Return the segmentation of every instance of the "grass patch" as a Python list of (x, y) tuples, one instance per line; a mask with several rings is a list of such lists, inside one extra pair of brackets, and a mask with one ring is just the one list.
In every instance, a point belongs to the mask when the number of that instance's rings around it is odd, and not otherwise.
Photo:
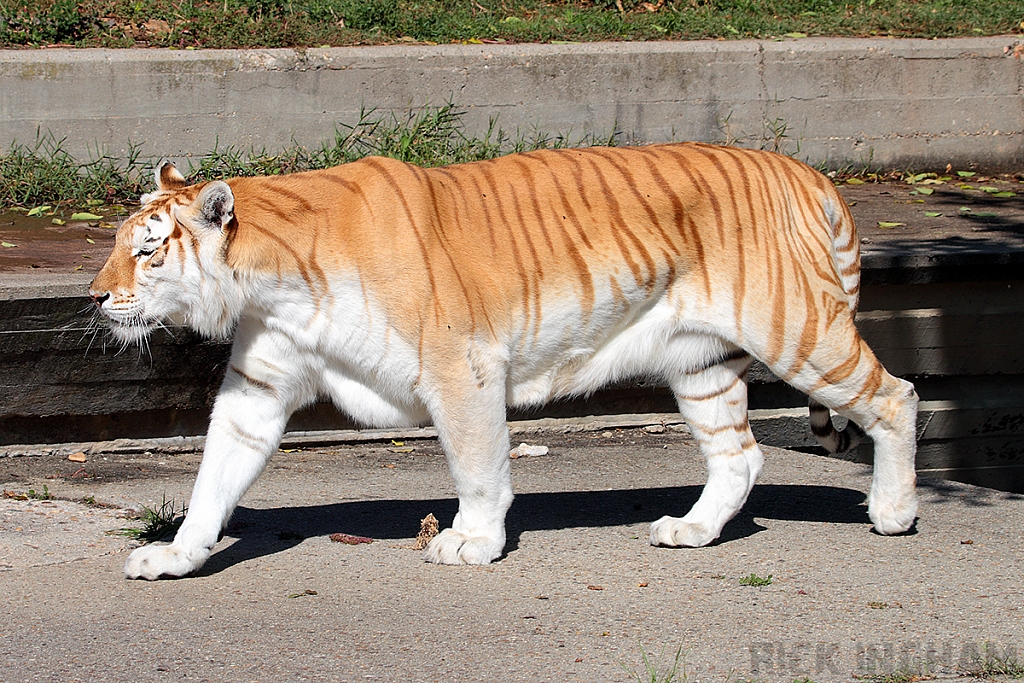
[(743, 586), (759, 587), (771, 585), (774, 576), (770, 574), (765, 577), (760, 577), (753, 573), (752, 573), (747, 576), (739, 579), (739, 584)]
[[(211, 151), (189, 159), (187, 169), (180, 168), (189, 182), (242, 176), (273, 175), (326, 168), (373, 155), (385, 156), (427, 167), (491, 159), (511, 153), (543, 149), (596, 146), (614, 146), (630, 135), (615, 130), (604, 135), (563, 133), (551, 134), (536, 130), (512, 135), (497, 127), (494, 120), (482, 136), (467, 135), (463, 122), (464, 110), (451, 103), (442, 106), (411, 109), (404, 113), (363, 110), (356, 124), (337, 124), (333, 136), (315, 147), (293, 146), (279, 151), (218, 145)], [(123, 158), (102, 154), (98, 149), (87, 162), (79, 162), (63, 149), (64, 140), (40, 133), (31, 145), (13, 143), (6, 153), (0, 151), (0, 211), (17, 210), (40, 220), (40, 224), (63, 224), (63, 219), (96, 221), (128, 213), (125, 204), (134, 204), (142, 194), (153, 189), (153, 169), (159, 158), (141, 156), (139, 146), (128, 143), (129, 153)], [(789, 136), (787, 123), (781, 119), (761, 122), (761, 130), (751, 133), (731, 127), (727, 117), (719, 123), (719, 144), (765, 149), (797, 157), (801, 144)], [(953, 176), (905, 171), (877, 171), (870, 159), (859, 166), (830, 170), (823, 165), (817, 168), (838, 184), (876, 182), (937, 183), (953, 180)], [(76, 210), (96, 214), (89, 218), (73, 214)], [(959, 171), (961, 180), (975, 173)], [(98, 227), (116, 227), (99, 221)]]
[(475, 0), (223, 0), (0, 0), (0, 47), (34, 46), (223, 48), (333, 46), (400, 43), (571, 42), (593, 41), (828, 36), (944, 37), (1003, 34), (1021, 30), (1024, 17), (1018, 0), (886, 0), (859, 0), (839, 2), (828, 0), (771, 0), (763, 3), (744, 0)]
[(26, 493), (21, 493), (14, 491), (4, 490), (0, 496), (11, 499), (23, 501), (30, 500), (53, 500), (46, 484), (41, 492), (30, 488)]
[(859, 676), (858, 680), (867, 681), (871, 683), (913, 683), (919, 680), (925, 680), (928, 676), (914, 673), (909, 671), (898, 670), (892, 672)]
[(137, 519), (142, 525), (123, 528), (109, 533), (129, 537), (144, 543), (148, 543), (162, 540), (174, 534), (182, 524), (187, 508), (183, 505), (177, 513), (174, 501), (163, 498), (161, 505), (157, 507), (144, 506)]
[(1001, 681), (1018, 680), (1024, 678), (1024, 663), (1019, 659), (1016, 646), (1008, 644), (1003, 646), (987, 641), (971, 654), (966, 646), (958, 662), (925, 660), (916, 664), (902, 664), (890, 671), (855, 675), (856, 680), (872, 683), (916, 683), (920, 681), (955, 678), (963, 679)]
[(685, 667), (685, 656), (681, 645), (676, 651), (671, 660), (665, 662), (665, 651), (663, 650), (655, 660), (641, 646), (641, 655), (642, 669), (632, 668), (622, 665), (625, 672), (637, 683), (686, 683), (689, 679)]
[(57, 139), (50, 134), (39, 134), (31, 145), (12, 144), (8, 151), (0, 156), (0, 207), (8, 208), (12, 206), (33, 207), (48, 203), (64, 203), (82, 206), (91, 206), (128, 199), (135, 200), (152, 182), (153, 161), (141, 159), (137, 146), (130, 145), (129, 155), (122, 159), (100, 154), (86, 162), (79, 162), (63, 149), (64, 139)]
[[(423, 166), (436, 166), (489, 159), (513, 152), (574, 146), (615, 145), (615, 133), (602, 138), (590, 135), (546, 134), (538, 131), (513, 136), (496, 127), (494, 121), (482, 137), (467, 136), (462, 119), (465, 111), (450, 103), (442, 106), (414, 109), (405, 114), (364, 111), (354, 125), (338, 124), (333, 137), (314, 147), (295, 146), (279, 151), (222, 145), (190, 162), (188, 170), (182, 169), (190, 182), (240, 176), (273, 175), (331, 167), (372, 155), (387, 156)], [(151, 189), (153, 168), (159, 159), (142, 157), (134, 144), (125, 159), (97, 153), (91, 160), (81, 164), (63, 149), (64, 140), (40, 133), (32, 145), (13, 144), (5, 154), (0, 154), (0, 210), (15, 208), (34, 210), (41, 219), (52, 214), (37, 210), (48, 205), (47, 211), (78, 206), (92, 211), (137, 201), (140, 195)]]
[(1018, 656), (1015, 647), (1009, 646), (1001, 648), (991, 643), (986, 643), (978, 657), (963, 669), (963, 673), (977, 678), (1001, 680), (1011, 679), (1015, 680), (1024, 678), (1024, 662)]

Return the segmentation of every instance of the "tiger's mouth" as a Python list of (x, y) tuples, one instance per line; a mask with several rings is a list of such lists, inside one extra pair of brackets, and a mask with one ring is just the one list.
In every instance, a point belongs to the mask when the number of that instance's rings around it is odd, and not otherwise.
[(101, 324), (105, 326), (116, 340), (124, 345), (141, 344), (145, 343), (153, 332), (157, 329), (164, 326), (161, 320), (144, 316), (140, 314), (136, 314), (125, 316), (112, 315), (110, 312), (99, 309), (99, 319)]

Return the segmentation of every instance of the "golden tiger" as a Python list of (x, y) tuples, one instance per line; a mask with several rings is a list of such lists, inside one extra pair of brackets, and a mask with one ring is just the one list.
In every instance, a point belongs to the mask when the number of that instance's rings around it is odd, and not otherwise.
[(275, 452), (291, 412), (324, 394), (360, 423), (373, 426), (435, 424), (454, 479), (460, 505), (454, 521), (427, 546), (424, 559), (440, 564), (484, 564), (501, 557), (505, 543), (504, 519), (512, 500), (506, 407), (539, 405), (558, 397), (588, 394), (615, 380), (641, 376), (666, 381), (705, 458), (709, 476), (700, 498), (683, 518), (665, 516), (651, 524), (650, 543), (661, 546), (702, 546), (714, 540), (744, 503), (764, 462), (747, 421), (746, 373), (754, 358), (810, 397), (814, 430), (833, 450), (847, 444), (832, 427), (828, 407), (846, 416), (875, 441), (875, 461), (868, 511), (878, 533), (904, 533), (915, 521), (915, 423), (918, 398), (912, 385), (887, 373), (853, 326), (859, 291), (859, 245), (850, 211), (829, 180), (800, 162), (772, 153), (697, 144), (546, 150), (428, 170), (387, 158), (369, 158), (326, 170), (192, 185), (168, 162), (157, 168), (157, 191), (142, 198), (142, 207), (119, 228), (113, 252), (91, 285), (90, 295), (121, 342), (139, 341), (166, 321), (217, 336), (234, 335), (231, 359), (212, 413), (206, 445), (186, 518), (171, 544), (140, 547), (127, 559), (126, 577), (183, 576), (203, 566), (239, 500)]

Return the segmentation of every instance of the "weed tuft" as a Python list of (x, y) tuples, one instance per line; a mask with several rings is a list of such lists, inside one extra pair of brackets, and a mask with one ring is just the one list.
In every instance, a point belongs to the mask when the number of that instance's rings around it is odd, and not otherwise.
[(129, 142), (129, 153), (124, 159), (104, 154), (99, 150), (86, 162), (78, 162), (64, 148), (65, 139), (57, 139), (52, 133), (37, 131), (36, 140), (30, 145), (12, 144), (6, 154), (0, 154), (0, 207), (20, 206), (25, 207), (62, 203), (75, 206), (91, 206), (97, 203), (112, 203), (118, 200), (135, 200), (151, 183), (153, 162), (141, 159), (139, 146)]
[(30, 489), (27, 493), (27, 498), (34, 500), (50, 500), (51, 496), (49, 491), (48, 486), (44, 485), (42, 491), (38, 493), (35, 489)]
[(739, 584), (743, 586), (748, 586), (757, 587), (772, 585), (773, 575), (771, 574), (767, 575), (767, 577), (760, 577), (753, 573), (739, 579)]
[(10, 499), (22, 501), (31, 500), (51, 500), (52, 498), (46, 485), (44, 484), (42, 492), (38, 492), (33, 489), (29, 489), (27, 493), (21, 493), (4, 489), (0, 497)]
[(980, 679), (1024, 679), (1024, 662), (1018, 656), (1015, 647), (1009, 646), (1003, 649), (991, 643), (986, 643), (978, 657), (969, 665), (965, 667), (963, 673)]
[(637, 683), (688, 683), (689, 679), (685, 666), (685, 655), (681, 646), (677, 648), (671, 663), (662, 663), (666, 656), (663, 648), (656, 660), (652, 660), (646, 649), (641, 646), (641, 658), (644, 670), (638, 670), (622, 665), (626, 673)]
[(144, 543), (148, 543), (162, 540), (175, 533), (182, 524), (187, 508), (183, 505), (177, 514), (173, 499), (169, 501), (164, 497), (160, 506), (153, 508), (144, 505), (142, 510), (138, 515), (137, 520), (141, 522), (141, 526), (126, 527), (108, 533), (129, 537)]
[(890, 672), (855, 676), (857, 680), (864, 681), (871, 683), (913, 683), (916, 681), (929, 679), (931, 676), (914, 673), (908, 670), (898, 669)]

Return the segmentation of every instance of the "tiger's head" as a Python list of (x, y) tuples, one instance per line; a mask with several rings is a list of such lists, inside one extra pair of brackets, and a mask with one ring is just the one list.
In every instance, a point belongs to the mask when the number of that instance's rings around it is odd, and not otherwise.
[(176, 325), (186, 325), (207, 336), (223, 336), (229, 334), (240, 310), (236, 285), (224, 258), (234, 221), (234, 196), (229, 185), (221, 180), (189, 186), (179, 171), (168, 161), (156, 168), (157, 191), (142, 196), (140, 209), (120, 225), (112, 252), (91, 284), (89, 294), (117, 340), (125, 344), (144, 341), (152, 331), (166, 322)]

